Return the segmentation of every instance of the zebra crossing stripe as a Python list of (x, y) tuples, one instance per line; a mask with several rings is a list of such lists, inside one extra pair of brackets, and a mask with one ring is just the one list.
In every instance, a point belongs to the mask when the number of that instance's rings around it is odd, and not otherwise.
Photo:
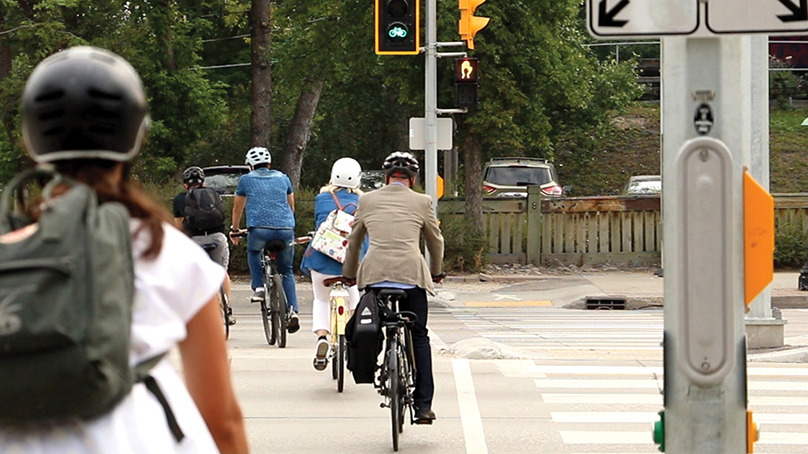
[(633, 431), (560, 431), (560, 436), (565, 444), (644, 444), (653, 445), (653, 437), (651, 430), (641, 432)]
[[(621, 380), (577, 379), (535, 379), (534, 381), (537, 388), (544, 389), (560, 388), (563, 389), (660, 389), (663, 385), (661, 376), (659, 380)], [(748, 389), (754, 391), (808, 391), (808, 382), (785, 382), (763, 381), (750, 381), (747, 385)]]
[[(635, 394), (616, 393), (612, 394), (592, 394), (588, 393), (582, 394), (560, 393), (542, 393), (541, 396), (545, 403), (554, 404), (589, 404), (594, 405), (603, 404), (614, 405), (618, 404), (663, 405), (663, 396), (659, 393)], [(808, 397), (782, 396), (749, 396), (749, 407), (772, 406), (808, 406)]]
[[(659, 417), (656, 411), (650, 411), (646, 412), (551, 412), (551, 421), (558, 423), (652, 423), (657, 421)], [(782, 414), (760, 413), (755, 412), (754, 415), (754, 421), (762, 426), (775, 425), (808, 425), (808, 414), (803, 413), (797, 414)]]
[[(584, 375), (657, 375), (661, 377), (664, 371), (662, 367), (624, 366), (603, 366), (551, 365), (538, 365), (530, 367), (529, 374), (561, 374)], [(747, 367), (747, 376), (771, 376), (794, 377), (808, 377), (808, 368), (804, 367), (789, 367), (777, 368), (755, 367)]]

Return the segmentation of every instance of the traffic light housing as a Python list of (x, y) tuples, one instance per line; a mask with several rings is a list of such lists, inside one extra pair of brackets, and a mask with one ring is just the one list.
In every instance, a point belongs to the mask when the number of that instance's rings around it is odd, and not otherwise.
[(466, 41), (468, 49), (474, 49), (474, 38), (478, 31), (482, 29), (489, 23), (490, 19), (486, 17), (478, 17), (473, 15), (478, 7), (487, 0), (459, 0), (460, 17), (459, 26), (459, 33), (462, 39)]
[(455, 60), (455, 107), (472, 107), (476, 106), (477, 102), (478, 74), (478, 60), (475, 58), (459, 58)]
[(375, 54), (380, 55), (415, 55), (420, 53), (420, 0), (375, 0)]

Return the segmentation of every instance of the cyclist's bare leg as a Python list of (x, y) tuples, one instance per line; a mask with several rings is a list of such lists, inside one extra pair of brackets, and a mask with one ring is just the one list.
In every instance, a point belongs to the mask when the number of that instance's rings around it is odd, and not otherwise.
[(232, 301), (231, 294), (231, 282), (230, 278), (229, 273), (226, 272), (225, 277), (223, 284), (224, 291), (229, 301)]

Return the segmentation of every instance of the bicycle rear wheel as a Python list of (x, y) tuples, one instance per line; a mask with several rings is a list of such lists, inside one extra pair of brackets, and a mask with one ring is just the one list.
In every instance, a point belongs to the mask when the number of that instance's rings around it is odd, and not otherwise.
[(272, 306), (273, 317), (272, 321), (273, 329), (277, 338), (279, 348), (285, 348), (286, 344), (287, 330), (287, 301), (285, 293), (282, 286), (282, 277), (278, 274), (272, 274), (273, 290), (273, 308)]
[(344, 388), (344, 376), (345, 366), (344, 362), (345, 356), (345, 335), (339, 335), (338, 345), (337, 350), (337, 354), (334, 362), (337, 373), (337, 389), (339, 393), (343, 392)]
[(229, 339), (230, 330), (229, 317), (231, 309), (230, 308), (228, 299), (223, 287), (220, 287), (220, 304), (222, 319), (225, 329), (225, 340)]
[(404, 418), (407, 406), (410, 401), (409, 397), (408, 374), (409, 364), (406, 359), (404, 347), (400, 341), (396, 343), (397, 348), (398, 364), (397, 370), (399, 378), (398, 381), (399, 389), (398, 393), (399, 403), (398, 407), (399, 411), (398, 426), (399, 433), (403, 433), (404, 427)]
[(336, 380), (338, 377), (338, 372), (337, 368), (338, 366), (337, 361), (337, 357), (339, 353), (339, 347), (337, 337), (335, 334), (331, 334), (331, 359), (332, 379)]
[(399, 437), (401, 424), (400, 420), (402, 412), (400, 408), (401, 402), (400, 395), (400, 384), (399, 363), (395, 339), (391, 339), (388, 345), (387, 354), (388, 352), (388, 364), (387, 362), (389, 384), (388, 385), (388, 391), (389, 405), (391, 413), (392, 433), (392, 442), (394, 451), (398, 451), (399, 447)]

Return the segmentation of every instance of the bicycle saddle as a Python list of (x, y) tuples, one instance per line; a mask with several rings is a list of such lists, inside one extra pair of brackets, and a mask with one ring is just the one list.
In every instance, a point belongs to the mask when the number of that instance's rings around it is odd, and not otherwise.
[(402, 289), (392, 288), (383, 288), (378, 291), (377, 295), (379, 298), (390, 297), (397, 297), (402, 300), (405, 300), (407, 297), (406, 291)]
[(284, 250), (287, 244), (282, 240), (274, 239), (268, 241), (265, 246), (264, 249), (271, 253), (278, 253)]

